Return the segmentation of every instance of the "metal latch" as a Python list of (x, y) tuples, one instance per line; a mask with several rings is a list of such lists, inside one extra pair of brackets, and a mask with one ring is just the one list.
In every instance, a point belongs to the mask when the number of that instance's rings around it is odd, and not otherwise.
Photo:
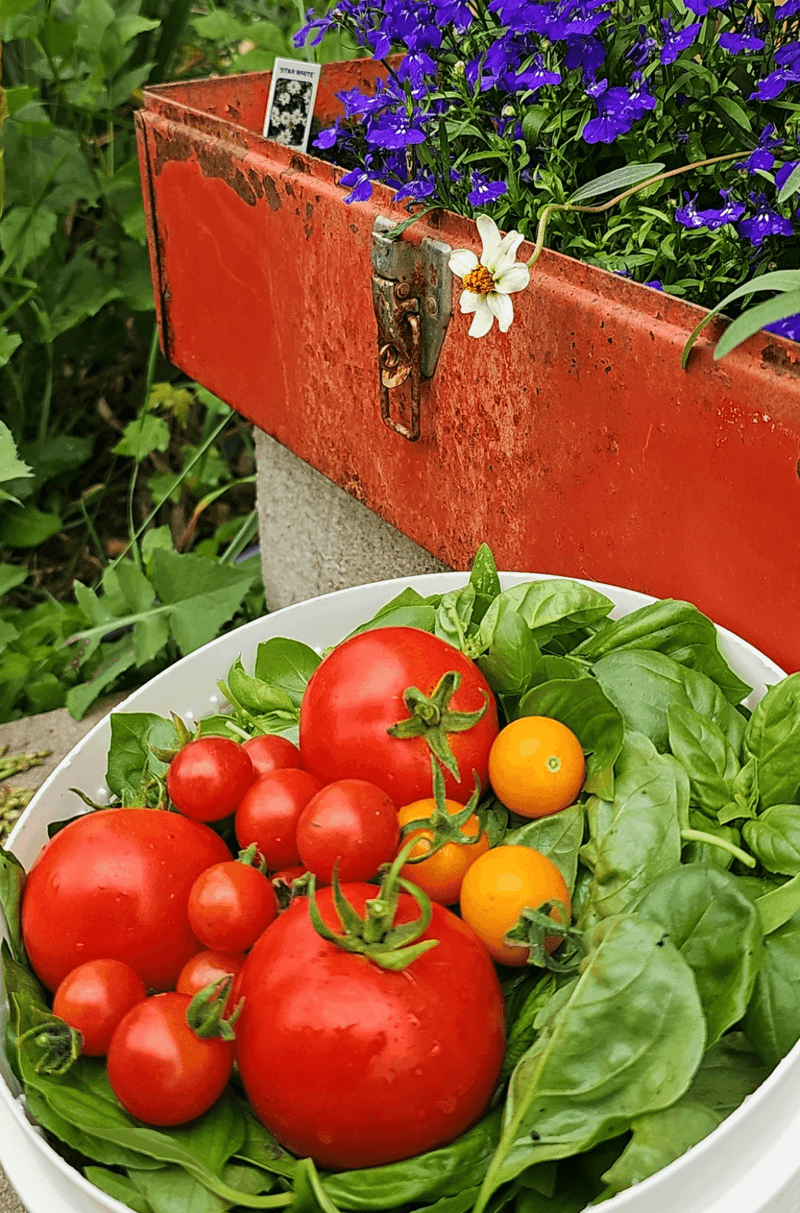
[[(425, 238), (417, 245), (401, 238), (390, 239), (387, 235), (397, 224), (378, 215), (372, 231), (372, 278), (373, 300), (378, 329), (379, 370), (382, 418), (385, 424), (412, 442), (420, 437), (420, 391), (422, 378), (430, 378), (434, 373), (451, 312), (452, 296), (452, 276), (448, 263), (452, 247), (435, 239)], [(391, 410), (390, 391), (409, 380), (410, 400), (406, 408)]]

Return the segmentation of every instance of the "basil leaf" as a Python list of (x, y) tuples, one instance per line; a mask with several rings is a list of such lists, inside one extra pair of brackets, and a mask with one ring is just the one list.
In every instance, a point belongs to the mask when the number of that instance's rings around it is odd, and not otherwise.
[(590, 587), (569, 579), (550, 578), (517, 585), (506, 590), (491, 602), (475, 635), (471, 637), (467, 649), (468, 655), (476, 657), (489, 648), (501, 613), (509, 608), (518, 612), (531, 629), (537, 644), (541, 646), (559, 634), (573, 632), (577, 628), (596, 623), (611, 611), (613, 604), (606, 596)]
[(659, 754), (651, 742), (641, 734), (628, 733), (616, 766), (614, 797), (609, 802), (593, 797), (587, 804), (589, 839), (581, 851), (581, 858), (593, 873), (581, 920), (584, 924), (624, 912), (636, 904), (643, 893), (656, 879), (679, 864), (681, 855), (681, 821), (686, 791), (673, 761)]
[(437, 609), (434, 624), (434, 634), (462, 651), (465, 647), (472, 618), (475, 599), (475, 591), (471, 584), (466, 585), (443, 595)]
[(762, 956), (762, 933), (760, 919), (755, 905), (739, 887), (735, 878), (713, 866), (686, 864), (668, 872), (647, 889), (636, 908), (638, 915), (661, 924), (670, 940), (679, 950), (694, 972), (707, 1023), (709, 1044), (713, 1044), (745, 1014)]
[(732, 704), (738, 703), (753, 689), (734, 673), (720, 651), (716, 625), (692, 604), (679, 600), (663, 599), (637, 609), (614, 621), (574, 649), (575, 656), (596, 660), (612, 652), (624, 650), (646, 650), (664, 653), (688, 668), (699, 671), (714, 680)]
[(578, 855), (584, 832), (584, 810), (577, 804), (554, 814), (531, 821), (507, 833), (500, 845), (523, 845), (531, 847), (549, 858), (559, 869), (570, 891), (574, 888), (578, 866)]
[(469, 584), (474, 590), (474, 600), (472, 616), (472, 621), (474, 625), (480, 624), (490, 604), (502, 591), (494, 557), (488, 545), (483, 542), (478, 549), (475, 556), (469, 578)]
[(757, 975), (751, 1000), (743, 1021), (744, 1031), (749, 1041), (769, 1067), (773, 1067), (791, 1050), (800, 1038), (800, 912), (765, 938), (763, 959)]
[(110, 714), (111, 740), (107, 761), (106, 781), (109, 788), (125, 806), (143, 805), (146, 786), (152, 774), (163, 775), (167, 765), (152, 753), (151, 745), (167, 750), (174, 749), (177, 743), (177, 732), (172, 721), (153, 713), (124, 712)]
[(480, 1213), (499, 1184), (510, 1181), (535, 1162), (567, 1157), (627, 1130), (634, 1118), (670, 1105), (687, 1089), (705, 1050), (705, 1023), (694, 976), (679, 952), (665, 939), (661, 926), (625, 915), (606, 922), (588, 938), (593, 949), (580, 978), (553, 997), (544, 1012), (540, 1034), (512, 1073), (506, 1104), (502, 1136), (475, 1208)]
[(586, 677), (578, 679), (555, 680), (538, 685), (528, 692), (519, 703), (518, 716), (542, 715), (555, 718), (568, 727), (578, 738), (587, 757), (584, 789), (607, 799), (614, 795), (614, 765), (623, 744), (624, 726), (621, 714), (605, 694), (594, 678)]
[(259, 644), (256, 654), (254, 670), (255, 677), (286, 695), (295, 708), (299, 708), (306, 685), (321, 659), (318, 653), (308, 645), (293, 639), (274, 637)]
[(768, 871), (782, 875), (792, 876), (800, 875), (800, 804), (772, 805), (755, 820), (745, 822), (742, 828), (742, 836), (752, 852)]
[(758, 764), (757, 781), (761, 807), (766, 808), (779, 804), (796, 803), (800, 792), (800, 773), (796, 757), (800, 744), (800, 673), (794, 673), (770, 688), (755, 707), (746, 728), (744, 743), (746, 753), (756, 759)]
[(153, 1209), (139, 1192), (131, 1180), (117, 1172), (102, 1167), (86, 1165), (83, 1170), (87, 1179), (102, 1191), (115, 1199), (128, 1206), (136, 1213), (154, 1213)]
[(0, 847), (0, 902), (8, 931), (9, 943), (15, 959), (20, 962), (24, 961), (25, 955), (21, 932), (20, 915), (22, 889), (25, 881), (25, 870), (12, 853)]
[(506, 697), (519, 697), (532, 685), (539, 680), (543, 670), (543, 657), (530, 629), (521, 616), (512, 610), (506, 608), (499, 616), (491, 643), (486, 654), (477, 659), (477, 663), (495, 693)]
[(426, 631), (433, 632), (437, 608), (441, 595), (427, 600), (411, 587), (407, 587), (388, 603), (381, 607), (372, 619), (356, 627), (346, 638), (378, 627), (391, 626), (401, 626), (416, 627)]
[(715, 811), (727, 805), (733, 798), (732, 783), (740, 769), (740, 763), (734, 750), (720, 728), (710, 719), (701, 715), (686, 704), (672, 703), (667, 708), (669, 746), (673, 754), (686, 769), (695, 802), (706, 811)]
[(627, 727), (647, 735), (660, 751), (665, 752), (669, 745), (668, 709), (672, 704), (691, 707), (699, 714), (712, 720), (718, 727), (736, 754), (740, 755), (746, 724), (742, 715), (731, 705), (715, 682), (700, 672), (683, 666), (665, 654), (641, 650), (623, 650), (606, 655), (595, 662), (593, 671), (606, 695), (619, 710)]

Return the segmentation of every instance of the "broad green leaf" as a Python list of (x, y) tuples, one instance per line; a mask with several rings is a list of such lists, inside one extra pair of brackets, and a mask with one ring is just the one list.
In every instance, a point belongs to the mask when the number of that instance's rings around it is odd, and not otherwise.
[(29, 549), (39, 546), (62, 529), (62, 519), (56, 514), (42, 511), (32, 505), (17, 505), (9, 503), (4, 505), (0, 503), (0, 544), (19, 549)]
[(30, 574), (26, 567), (4, 563), (0, 563), (0, 597), (4, 595), (24, 582)]
[(742, 827), (743, 838), (755, 856), (768, 871), (786, 876), (800, 876), (800, 804), (778, 804), (771, 806), (754, 820), (746, 821)]
[(34, 474), (30, 466), (19, 457), (11, 430), (0, 420), (0, 484), (14, 480), (32, 478)]
[(769, 1071), (748, 1046), (742, 1034), (731, 1033), (708, 1050), (687, 1092), (670, 1108), (648, 1114), (632, 1122), (632, 1138), (619, 1158), (603, 1177), (611, 1193), (626, 1189), (656, 1173), (710, 1133), (758, 1087)]
[(170, 437), (169, 426), (165, 420), (152, 414), (144, 412), (135, 420), (128, 423), (122, 437), (112, 448), (112, 453), (128, 456), (140, 462), (155, 450), (166, 451), (169, 445)]
[(253, 580), (253, 573), (236, 566), (226, 566), (208, 558), (156, 549), (152, 558), (152, 580), (161, 603), (170, 607), (169, 622), (171, 632), (182, 654), (186, 655), (214, 639), (239, 608)]
[(773, 1067), (793, 1048), (800, 1036), (800, 912), (765, 938), (763, 960), (755, 982), (753, 993), (743, 1024), (747, 1038), (769, 1067)]
[(762, 809), (773, 805), (794, 803), (800, 793), (800, 773), (796, 758), (797, 749), (800, 744), (800, 673), (795, 673), (770, 687), (754, 709), (745, 731), (744, 740), (745, 752), (757, 760), (757, 785)]
[(127, 805), (135, 805), (139, 796), (142, 780), (148, 770), (165, 771), (165, 766), (152, 753), (150, 745), (169, 750), (177, 745), (177, 734), (172, 721), (153, 713), (115, 712), (110, 717), (111, 739), (107, 761), (106, 781), (110, 790)]
[(42, 256), (48, 248), (58, 225), (58, 215), (52, 210), (42, 205), (36, 208), (16, 206), (9, 209), (0, 221), (0, 245), (7, 263), (22, 272), (34, 261)]
[(239, 656), (229, 669), (226, 681), (226, 687), (233, 703), (250, 715), (259, 716), (275, 712), (287, 713), (296, 718), (298, 714), (298, 706), (293, 698), (281, 687), (273, 682), (248, 675)]
[(666, 751), (669, 745), (668, 711), (671, 705), (687, 706), (715, 723), (736, 753), (740, 752), (746, 723), (744, 718), (728, 700), (715, 682), (700, 672), (684, 666), (665, 654), (646, 650), (619, 650), (602, 657), (594, 664), (594, 673), (606, 695), (619, 710), (627, 727), (647, 735), (661, 752)]
[(14, 855), (0, 847), (0, 903), (7, 928), (9, 943), (15, 959), (20, 962), (24, 962), (24, 952), (20, 921), (21, 894), (25, 879), (25, 871)]
[(615, 770), (614, 795), (609, 802), (593, 796), (587, 804), (589, 839), (582, 849), (581, 857), (592, 873), (589, 895), (583, 910), (583, 922), (587, 923), (622, 913), (635, 906), (646, 889), (659, 877), (680, 864), (682, 803), (685, 793), (672, 760), (659, 754), (647, 737), (630, 731), (626, 736)]
[(271, 638), (258, 645), (255, 662), (255, 673), (256, 677), (280, 689), (295, 707), (299, 708), (308, 681), (321, 660), (319, 654), (309, 646), (299, 641), (287, 638)]
[(470, 638), (465, 649), (468, 656), (477, 657), (490, 647), (498, 621), (502, 613), (509, 609), (517, 611), (532, 631), (537, 644), (543, 645), (559, 634), (569, 633), (605, 618), (614, 606), (611, 600), (591, 587), (569, 579), (547, 578), (518, 585), (504, 591), (491, 602), (476, 633)]
[(509, 606), (500, 612), (488, 651), (476, 661), (496, 694), (519, 697), (536, 682), (541, 681), (544, 671), (544, 664), (541, 652), (528, 625), (518, 613)]
[(720, 651), (717, 630), (713, 622), (693, 605), (680, 600), (664, 599), (644, 606), (609, 624), (573, 649), (572, 656), (594, 660), (613, 652), (625, 650), (646, 650), (664, 653), (680, 664), (703, 673), (717, 683), (732, 704), (737, 704), (753, 689), (733, 672)]
[(507, 832), (500, 845), (523, 845), (531, 847), (548, 857), (559, 869), (571, 893), (574, 888), (578, 866), (578, 854), (583, 840), (584, 828), (584, 809), (574, 804), (560, 812), (531, 821)]
[(106, 1194), (126, 1205), (136, 1213), (154, 1213), (151, 1207), (130, 1180), (118, 1172), (100, 1166), (87, 1166), (83, 1169), (87, 1179)]
[(693, 970), (706, 1017), (709, 1045), (713, 1043), (742, 1018), (747, 1008), (762, 957), (762, 929), (757, 909), (751, 900), (740, 888), (736, 879), (718, 868), (696, 864), (685, 864), (664, 875), (648, 888), (635, 909), (642, 917), (659, 923)]
[(493, 1191), (538, 1161), (568, 1157), (627, 1130), (635, 1118), (669, 1106), (687, 1090), (705, 1049), (704, 1017), (692, 971), (658, 925), (631, 916), (614, 918), (590, 934), (590, 956), (579, 979), (555, 995), (540, 1017), (540, 1034), (513, 1072), (505, 1105), (503, 1132), (475, 1209), (482, 1213)]
[(682, 764), (688, 774), (695, 804), (708, 811), (716, 811), (727, 805), (733, 797), (733, 782), (741, 767), (736, 754), (719, 727), (711, 720), (701, 715), (686, 704), (672, 703), (667, 710), (669, 743), (672, 753)]
[[(22, 343), (22, 338), (20, 334), (13, 332), (0, 325), (0, 367), (7, 365), (15, 351)], [(0, 150), (0, 214), (2, 211), (2, 150)]]
[(102, 655), (96, 665), (92, 665), (90, 675), (80, 684), (69, 689), (66, 696), (66, 705), (74, 719), (82, 719), (91, 704), (124, 673), (136, 663), (132, 637), (125, 637), (102, 648)]
[(582, 204), (594, 198), (607, 194), (621, 192), (655, 177), (666, 168), (663, 162), (652, 163), (633, 163), (603, 175), (582, 186), (567, 199), (568, 203), (573, 205)]

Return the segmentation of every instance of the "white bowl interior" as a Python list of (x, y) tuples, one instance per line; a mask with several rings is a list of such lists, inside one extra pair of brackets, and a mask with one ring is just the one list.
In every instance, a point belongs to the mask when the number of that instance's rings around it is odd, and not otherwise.
[[(800, 1168), (796, 1143), (800, 1127), (800, 1046), (796, 1047), (749, 1099), (704, 1141), (661, 1172), (603, 1205), (611, 1213), (734, 1213), (795, 1213), (800, 1206)], [(284, 608), (225, 635), (184, 658), (130, 695), (115, 711), (177, 713), (188, 723), (219, 710), (224, 701), (217, 687), (238, 655), (251, 670), (258, 643), (280, 635), (302, 641), (319, 651), (335, 643), (409, 585), (423, 595), (445, 592), (465, 583), (466, 573), (443, 573), (400, 578), (347, 589)], [(0, 1065), (5, 1081), (0, 1083), (0, 1162), (30, 1213), (129, 1213), (128, 1208), (91, 1185), (47, 1144), (26, 1117), (16, 1095), (18, 1089), (3, 1057)], [(47, 839), (47, 824), (77, 814), (83, 805), (70, 789), (77, 786), (101, 803), (110, 796), (103, 777), (110, 736), (109, 715), (99, 722), (56, 768), (22, 814), (7, 844), (27, 869)], [(763, 654), (730, 632), (719, 628), (721, 648), (737, 673), (755, 689), (747, 702), (751, 707), (785, 673)], [(615, 601), (614, 618), (654, 600), (646, 595), (601, 583), (587, 582)], [(500, 574), (502, 588), (548, 575), (509, 572)]]

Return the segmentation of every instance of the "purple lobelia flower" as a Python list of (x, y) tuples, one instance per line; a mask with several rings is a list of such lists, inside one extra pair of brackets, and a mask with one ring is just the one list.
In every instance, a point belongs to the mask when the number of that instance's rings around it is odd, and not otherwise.
[(340, 184), (351, 191), (343, 200), (347, 203), (365, 201), (372, 197), (373, 187), (370, 175), (370, 163), (362, 168), (358, 167), (344, 174), (339, 180)]
[(474, 207), (483, 207), (491, 204), (507, 192), (507, 185), (503, 182), (489, 182), (485, 176), (478, 171), (473, 171), (471, 175), (471, 182), (472, 188), (468, 196), (468, 200)]
[(367, 142), (373, 146), (392, 149), (403, 147), (409, 144), (418, 144), (424, 142), (426, 136), (419, 124), (421, 115), (417, 113), (410, 116), (404, 111), (396, 112), (386, 111), (371, 122), (365, 134)]
[(745, 17), (743, 29), (739, 32), (727, 31), (721, 33), (718, 39), (719, 45), (732, 53), (751, 52), (763, 49), (766, 41), (758, 33), (755, 22), (750, 15)]
[(674, 63), (682, 52), (690, 48), (694, 43), (703, 23), (692, 23), (679, 29), (674, 28), (671, 18), (660, 19), (662, 46), (658, 60), (663, 65), (668, 65)]
[(688, 193), (684, 193), (684, 205), (676, 208), (675, 215), (675, 221), (682, 226), (691, 229), (697, 229), (705, 226), (696, 206), (697, 196), (696, 192), (691, 198)]
[(723, 188), (719, 192), (724, 204), (721, 208), (708, 208), (696, 212), (702, 221), (702, 226), (711, 231), (718, 229), (728, 223), (736, 223), (744, 214), (746, 207), (743, 202), (731, 198), (731, 191)]
[(758, 140), (757, 145), (746, 161), (737, 162), (736, 167), (746, 171), (752, 175), (761, 171), (771, 172), (775, 158), (774, 152), (783, 146), (784, 139), (775, 136), (775, 124), (769, 123), (764, 128)]
[(730, 6), (732, 0), (685, 0), (686, 6), (689, 9), (697, 16), (702, 17), (715, 10), (724, 10)]
[(796, 341), (800, 342), (800, 312), (793, 315), (764, 326), (766, 330), (780, 336)]
[(771, 207), (763, 193), (749, 195), (756, 208), (755, 214), (737, 223), (737, 232), (749, 241), (753, 247), (760, 247), (763, 242), (771, 236), (778, 235), (788, 236), (793, 234), (794, 228), (792, 221), (783, 217)]
[(782, 94), (789, 85), (800, 82), (800, 41), (780, 46), (773, 54), (774, 62), (778, 65), (776, 69), (757, 82), (757, 87), (750, 95), (750, 99), (765, 100), (773, 100)]

